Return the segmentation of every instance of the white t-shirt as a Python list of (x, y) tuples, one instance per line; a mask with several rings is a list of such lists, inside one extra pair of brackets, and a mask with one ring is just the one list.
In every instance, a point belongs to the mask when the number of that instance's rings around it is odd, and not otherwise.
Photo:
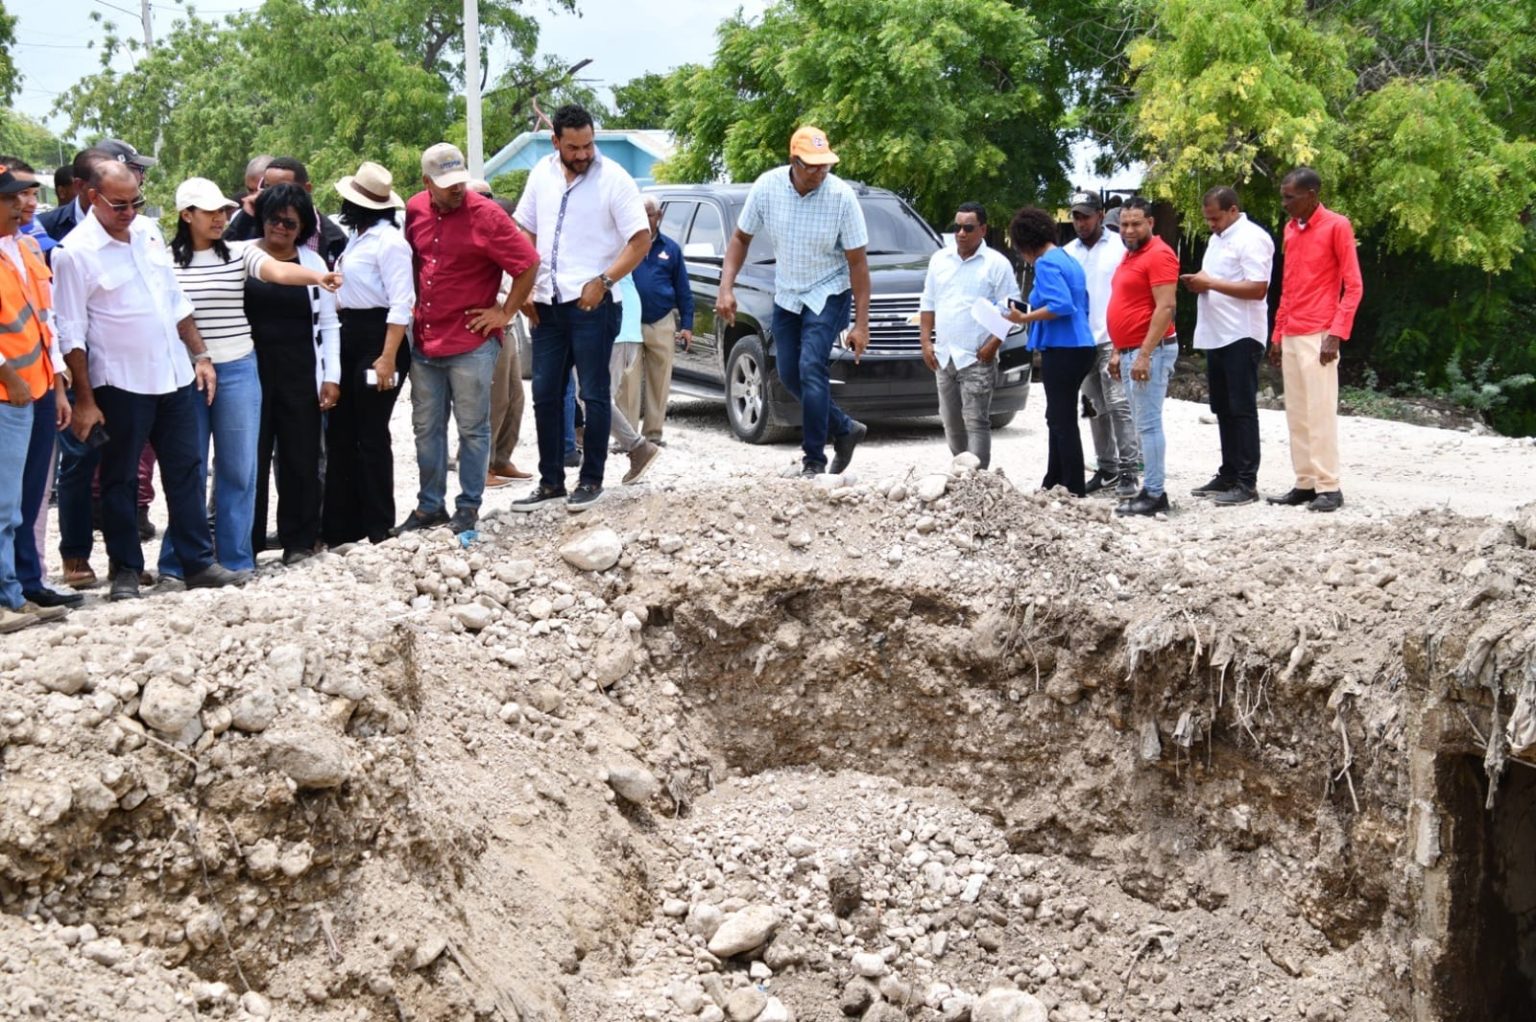
[[(1240, 213), (1237, 220), (1224, 231), (1212, 236), (1202, 261), (1202, 271), (1214, 278), (1225, 281), (1270, 281), (1275, 244), (1269, 233)], [(1203, 350), (1220, 348), (1239, 340), (1249, 338), (1268, 343), (1268, 308), (1266, 299), (1240, 299), (1211, 290), (1198, 295), (1194, 347)]]
[(1125, 257), (1126, 249), (1118, 233), (1104, 229), (1099, 240), (1091, 249), (1075, 238), (1065, 246), (1065, 251), (1084, 268), (1090, 309), (1089, 325), (1096, 345), (1102, 346), (1111, 344), (1107, 329), (1107, 313), (1115, 271)]
[[(635, 181), (622, 166), (597, 155), (585, 173), (568, 184), (559, 154), (552, 153), (532, 167), (514, 216), (516, 223), (536, 238), (540, 262), (533, 298), (541, 303), (576, 301), (584, 285), (606, 270), (635, 234), (649, 231), (649, 221)], [(613, 292), (614, 301), (620, 301), (619, 293)]]
[(248, 242), (232, 242), (228, 244), (229, 259), (221, 259), (213, 248), (194, 252), (188, 266), (175, 266), (176, 277), (183, 293), (192, 304), (194, 321), (215, 364), (227, 363), (244, 357), (253, 351), (253, 344), (244, 304), (245, 281), (248, 276), (259, 278), (259, 268), (269, 257), (262, 249)]

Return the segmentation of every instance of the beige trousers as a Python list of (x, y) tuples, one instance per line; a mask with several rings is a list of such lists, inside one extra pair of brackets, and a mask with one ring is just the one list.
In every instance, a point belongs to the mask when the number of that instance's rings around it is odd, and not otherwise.
[(1325, 366), (1319, 363), (1319, 354), (1326, 332), (1310, 334), (1286, 336), (1282, 340), (1282, 365), (1290, 448), (1297, 489), (1330, 492), (1340, 490), (1339, 475), (1340, 471), (1337, 422), (1339, 359)]
[(668, 400), (676, 334), (677, 312), (673, 310), (655, 322), (642, 325), (642, 343), (639, 357), (627, 370), (620, 386), (616, 403), (630, 422), (638, 426), (645, 439), (655, 441), (661, 438)]
[(518, 442), (525, 406), (525, 399), (516, 339), (512, 331), (508, 330), (493, 372), (491, 399), (492, 442), (490, 464), (493, 468), (511, 461), (514, 450)]

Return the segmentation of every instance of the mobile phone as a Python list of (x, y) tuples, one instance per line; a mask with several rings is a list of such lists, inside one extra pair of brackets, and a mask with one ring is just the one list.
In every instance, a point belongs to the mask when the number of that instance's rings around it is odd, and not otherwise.
[(94, 450), (100, 448), (109, 442), (110, 438), (103, 425), (97, 422), (90, 431), (84, 441), (87, 447)]
[(1022, 300), (1011, 297), (1008, 301), (1008, 305), (1012, 308), (1021, 313), (1028, 313), (1030, 310), (1028, 303)]
[[(365, 383), (369, 386), (374, 387), (378, 387), (378, 380), (376, 371), (370, 367), (365, 371)], [(398, 373), (393, 373), (389, 376), (388, 385), (391, 388), (396, 387)]]

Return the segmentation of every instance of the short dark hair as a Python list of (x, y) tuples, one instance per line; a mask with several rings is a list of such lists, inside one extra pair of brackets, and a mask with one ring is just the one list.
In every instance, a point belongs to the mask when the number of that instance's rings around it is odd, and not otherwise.
[(566, 129), (579, 129), (594, 126), (594, 121), (590, 113), (579, 104), (572, 103), (563, 105), (556, 110), (552, 119), (552, 128), (555, 136), (560, 137)]
[(301, 185), (309, 183), (310, 179), (307, 170), (302, 162), (295, 158), (286, 156), (280, 156), (272, 159), (263, 172), (264, 176), (267, 170), (276, 169), (289, 171), (294, 174), (294, 183)]
[(979, 224), (984, 227), (988, 224), (987, 214), (985, 208), (981, 203), (974, 201), (967, 201), (961, 203), (956, 210), (956, 214), (967, 213), (971, 213), (975, 215)]
[(1235, 189), (1229, 186), (1223, 185), (1214, 187), (1205, 192), (1202, 201), (1202, 206), (1216, 205), (1220, 210), (1226, 211), (1239, 207), (1239, 197)]
[(1021, 255), (1029, 255), (1038, 251), (1047, 245), (1055, 243), (1059, 235), (1059, 229), (1052, 216), (1038, 207), (1026, 206), (1016, 211), (1009, 225), (1009, 237), (1014, 249)]
[(7, 155), (0, 155), (0, 165), (11, 171), (20, 171), (31, 174), (36, 174), (34, 168), (19, 157)]
[(1287, 173), (1282, 180), (1282, 184), (1291, 183), (1307, 191), (1318, 192), (1322, 189), (1322, 180), (1315, 170), (1306, 166), (1299, 166)]
[(66, 187), (74, 184), (76, 179), (72, 167), (68, 165), (59, 167), (55, 171), (53, 177), (55, 189)]
[(116, 158), (112, 153), (97, 147), (90, 147), (77, 153), (72, 160), (72, 167), (74, 179), (78, 182), (94, 183), (94, 169), (100, 162), (111, 161), (115, 162)]
[(1152, 201), (1144, 196), (1134, 195), (1125, 199), (1122, 205), (1122, 211), (1133, 210), (1141, 210), (1149, 220), (1154, 218)]
[(301, 222), (296, 243), (302, 246), (315, 234), (318, 227), (318, 218), (309, 192), (296, 183), (285, 182), (265, 188), (256, 199), (255, 212), (258, 223), (265, 224), (269, 216), (274, 216), (285, 209), (292, 208)]
[(338, 218), (343, 225), (357, 234), (361, 234), (379, 222), (385, 222), (398, 226), (395, 208), (391, 207), (382, 209), (366, 207), (347, 199), (343, 200)]

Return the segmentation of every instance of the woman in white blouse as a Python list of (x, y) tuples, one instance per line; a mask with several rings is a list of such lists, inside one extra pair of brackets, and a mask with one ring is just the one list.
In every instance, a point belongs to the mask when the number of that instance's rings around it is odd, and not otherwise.
[[(285, 564), (297, 563), (314, 553), (319, 543), (322, 493), (320, 467), (323, 415), (335, 405), (340, 394), (339, 333), (335, 295), (319, 287), (296, 287), (248, 279), (245, 286), (245, 310), (251, 326), (263, 394), (257, 470), (257, 488), (252, 549), (265, 550), (269, 474), (275, 455), (277, 490), (277, 531)], [(305, 244), (318, 230), (318, 218), (307, 190), (286, 182), (263, 189), (254, 206), (264, 234), (256, 243), (273, 262), (294, 264), (322, 273), (328, 269), (322, 257)]]
[(341, 398), (327, 418), (327, 464), (322, 532), (325, 542), (332, 546), (365, 538), (375, 543), (387, 538), (395, 519), (393, 460), (389, 422), (398, 393), (409, 369), (409, 346), (405, 340), (415, 301), (411, 250), (396, 222), (396, 213), (405, 203), (393, 189), (391, 172), (376, 163), (364, 162), (355, 174), (342, 179), (334, 186), (343, 199), (340, 221), (353, 233), (339, 263), (346, 279), (337, 297), (341, 324)]
[[(257, 457), (262, 395), (250, 326), (244, 308), (244, 288), (247, 277), (276, 284), (305, 287), (317, 285), (334, 292), (342, 275), (271, 260), (264, 250), (245, 242), (226, 243), (223, 238), (230, 211), (240, 207), (207, 178), (190, 178), (176, 189), (177, 229), (170, 246), (177, 283), (194, 308), (194, 320), (216, 367), (219, 384), (212, 404), (198, 402), (198, 442), (202, 458), (203, 487), (206, 492), (210, 444), (217, 450), (213, 488), (215, 556), (220, 564), (233, 571), (250, 571), (255, 567), (252, 539), (257, 477)], [(172, 534), (165, 535), (158, 564), (161, 575), (179, 579), (184, 574)]]

